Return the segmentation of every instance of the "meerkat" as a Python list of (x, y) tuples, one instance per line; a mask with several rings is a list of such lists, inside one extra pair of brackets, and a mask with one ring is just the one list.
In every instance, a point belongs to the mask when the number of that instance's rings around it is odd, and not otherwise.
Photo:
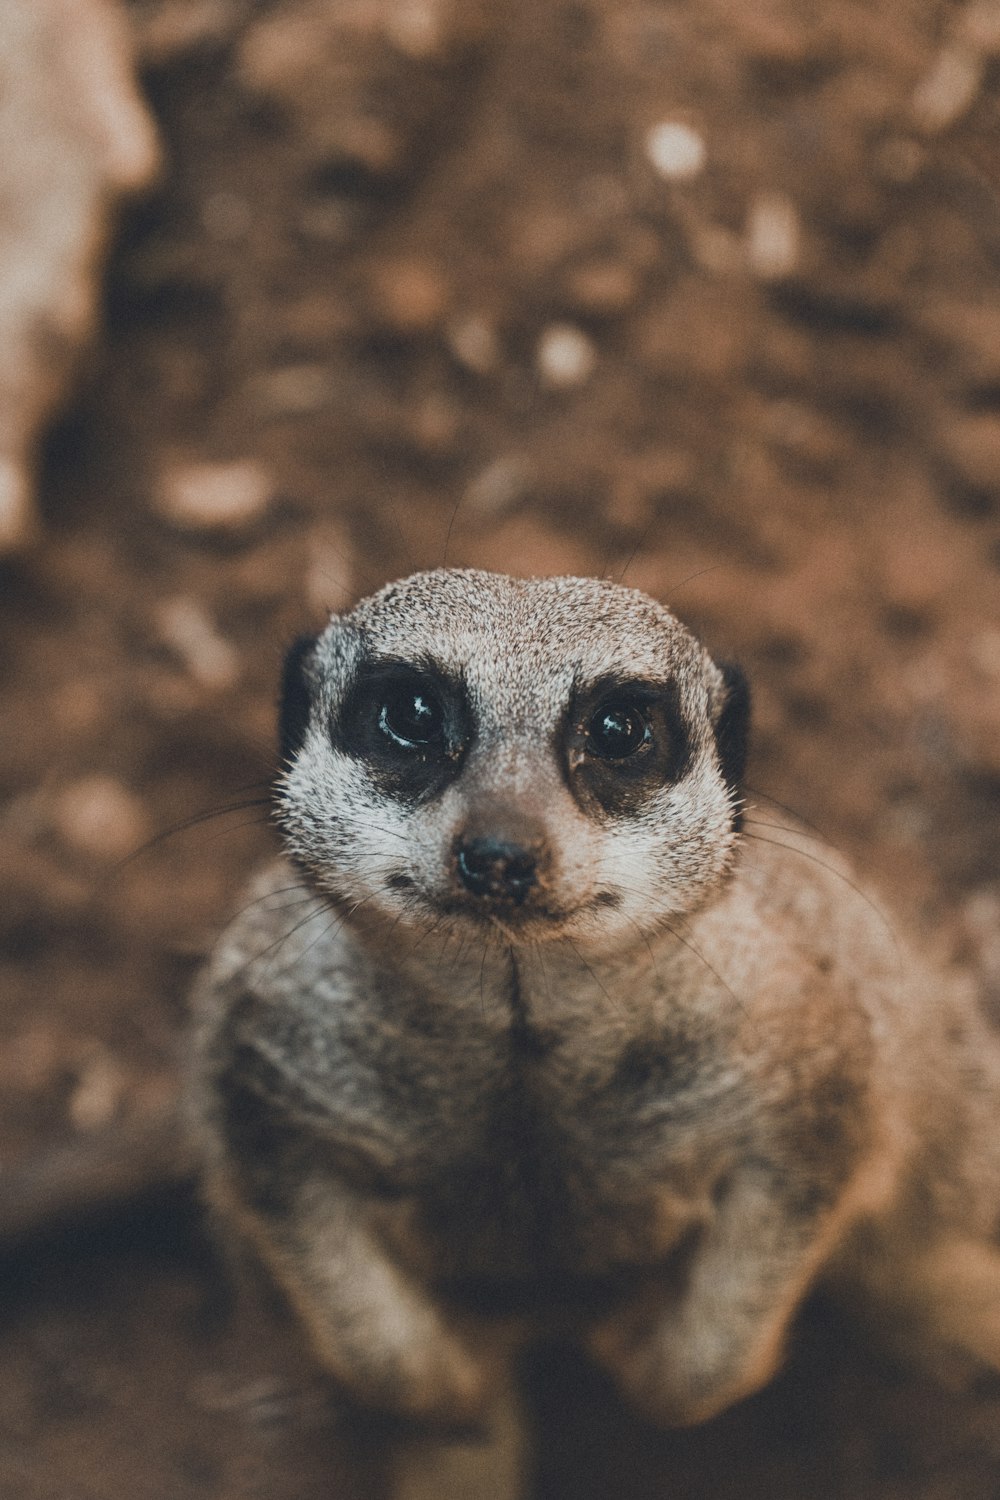
[(320, 1361), (355, 1398), (443, 1431), (494, 1422), (464, 1478), (424, 1450), (425, 1481), (400, 1479), (400, 1493), (513, 1497), (524, 1484), (510, 1369), (524, 1343), (553, 1332), (576, 1339), (648, 1418), (665, 1425), (700, 1423), (762, 1386), (778, 1368), (795, 1312), (819, 1278), (841, 1286), (896, 1343), (935, 1369), (1000, 1369), (1000, 1131), (1000, 1049), (967, 986), (917, 965), (832, 852), (787, 832), (762, 843), (745, 826), (742, 793), (750, 698), (740, 670), (719, 665), (665, 606), (608, 581), (435, 570), (391, 584), (292, 649), (285, 668), (275, 809), (286, 852), (255, 884), (197, 986), (192, 1102), (209, 1200), (248, 1237), (300, 1315)]

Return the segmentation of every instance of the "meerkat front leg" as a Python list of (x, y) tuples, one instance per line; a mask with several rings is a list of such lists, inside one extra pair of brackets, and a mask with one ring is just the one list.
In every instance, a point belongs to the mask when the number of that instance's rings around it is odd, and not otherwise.
[(492, 1382), (488, 1356), (480, 1359), (430, 1293), (393, 1260), (370, 1226), (370, 1213), (364, 1201), (339, 1181), (316, 1177), (304, 1181), (279, 1216), (238, 1208), (239, 1220), (303, 1320), (321, 1362), (353, 1395), (365, 1404), (457, 1429), (479, 1420)]
[(787, 1327), (828, 1246), (830, 1216), (796, 1216), (782, 1200), (783, 1195), (771, 1172), (747, 1171), (729, 1184), (724, 1200), (696, 1246), (685, 1277), (677, 1285), (652, 1282), (625, 1307), (593, 1329), (589, 1346), (618, 1382), (626, 1396), (653, 1421), (663, 1425), (690, 1425), (707, 1419), (767, 1383), (781, 1359)]

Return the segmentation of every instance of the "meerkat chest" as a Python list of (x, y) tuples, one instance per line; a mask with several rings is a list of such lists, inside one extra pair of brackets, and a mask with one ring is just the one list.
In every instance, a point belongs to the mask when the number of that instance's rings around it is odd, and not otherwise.
[[(569, 1276), (596, 1276), (660, 1261), (705, 1213), (710, 1184), (718, 1176), (720, 1149), (712, 1128), (706, 1129), (705, 1062), (690, 1045), (670, 1036), (633, 1038), (616, 1048), (598, 1069), (585, 1047), (513, 1025), (509, 1030), (459, 1046), (443, 1037), (401, 1034), (378, 1055), (371, 1085), (379, 1097), (380, 1159), (373, 1183), (387, 1230), (427, 1273), (474, 1286)], [(356, 1122), (341, 1121), (357, 1142)]]

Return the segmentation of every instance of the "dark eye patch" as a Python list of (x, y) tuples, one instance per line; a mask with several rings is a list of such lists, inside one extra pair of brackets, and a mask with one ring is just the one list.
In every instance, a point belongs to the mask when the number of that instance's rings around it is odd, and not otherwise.
[(599, 683), (575, 695), (565, 727), (565, 753), (570, 787), (582, 802), (595, 802), (604, 812), (619, 816), (639, 811), (651, 793), (664, 784), (680, 779), (691, 759), (690, 737), (680, 713), (677, 692), (673, 684), (619, 681)]
[(464, 685), (431, 664), (381, 660), (362, 663), (340, 709), (330, 726), (333, 747), (366, 763), (386, 794), (401, 800), (421, 800), (438, 792), (457, 775), (472, 737), (471, 720)]

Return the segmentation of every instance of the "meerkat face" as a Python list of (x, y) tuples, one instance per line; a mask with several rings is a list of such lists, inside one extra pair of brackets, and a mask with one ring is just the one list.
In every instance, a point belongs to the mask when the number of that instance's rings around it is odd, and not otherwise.
[(515, 942), (568, 938), (589, 948), (637, 941), (700, 904), (722, 881), (732, 860), (746, 731), (747, 695), (741, 674), (718, 668), (697, 641), (667, 610), (639, 592), (589, 578), (517, 579), (469, 570), (439, 570), (394, 583), (332, 622), (317, 640), (297, 643), (286, 664), (278, 816), (291, 854), (318, 887), (347, 903), (360, 903), (404, 924), (493, 925)]

